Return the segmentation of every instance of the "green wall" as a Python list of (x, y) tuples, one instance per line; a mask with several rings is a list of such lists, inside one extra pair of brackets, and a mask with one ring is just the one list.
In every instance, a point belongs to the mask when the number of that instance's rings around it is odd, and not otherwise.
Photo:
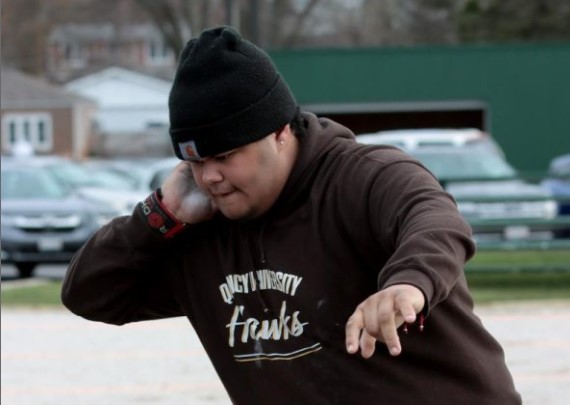
[(545, 170), (550, 159), (557, 155), (570, 152), (570, 43), (565, 44), (450, 47), (325, 49), (274, 51), (270, 53), (301, 104), (424, 102), (448, 102), (470, 100), (480, 101), (488, 105), (490, 132), (505, 149), (508, 158), (519, 170), (532, 172)]

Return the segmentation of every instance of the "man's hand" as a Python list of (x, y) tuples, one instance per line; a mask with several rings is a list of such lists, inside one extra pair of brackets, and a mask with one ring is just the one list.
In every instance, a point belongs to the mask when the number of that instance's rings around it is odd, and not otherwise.
[(384, 342), (387, 346), (391, 355), (396, 356), (400, 354), (402, 350), (397, 330), (404, 322), (409, 323), (415, 322), (416, 316), (423, 308), (425, 304), (425, 299), (423, 293), (417, 287), (406, 284), (397, 284), (389, 287), (372, 295), (357, 306), (356, 310), (349, 319), (346, 326), (346, 346), (348, 353), (356, 353), (360, 347), (362, 357), (367, 358), (371, 357), (375, 350), (375, 345), (377, 340)]
[(217, 207), (197, 186), (193, 176), (190, 162), (182, 161), (175, 168), (161, 187), (162, 195), (162, 202), (175, 217), (180, 221), (189, 224), (201, 222), (211, 219), (217, 211)]

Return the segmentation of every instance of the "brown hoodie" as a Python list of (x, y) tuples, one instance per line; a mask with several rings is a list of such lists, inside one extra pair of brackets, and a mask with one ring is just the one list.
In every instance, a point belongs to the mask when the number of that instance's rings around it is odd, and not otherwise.
[[(461, 218), (451, 197), (443, 191), (435, 178), (414, 159), (394, 148), (359, 145), (350, 131), (334, 122), (306, 113), (308, 132), (301, 142), (300, 154), (292, 173), (276, 204), (263, 217), (247, 222), (229, 221), (221, 215), (206, 223), (191, 226), (173, 239), (162, 239), (152, 234), (138, 215), (118, 218), (100, 230), (76, 255), (69, 268), (62, 291), (63, 303), (73, 312), (88, 319), (115, 324), (177, 316), (188, 316), (233, 402), (239, 404), (445, 404), (502, 405), (522, 403), (505, 364), (502, 348), (476, 318), (463, 270), (465, 261), (475, 253), (468, 224)], [(399, 282), (415, 285), (425, 293), (427, 317), (423, 333), (413, 326), (408, 334), (401, 334), (403, 353), (393, 358), (381, 342), (370, 360), (345, 353), (345, 323), (358, 304), (378, 290)]]

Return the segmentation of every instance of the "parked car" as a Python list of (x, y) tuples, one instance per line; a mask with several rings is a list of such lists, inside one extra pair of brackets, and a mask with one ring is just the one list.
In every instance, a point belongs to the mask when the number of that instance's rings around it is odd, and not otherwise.
[[(549, 164), (547, 176), (540, 184), (551, 193), (557, 199), (558, 207), (558, 215), (562, 218), (570, 218), (570, 153), (555, 157)], [(570, 237), (570, 226), (566, 226), (556, 232), (556, 237)]]
[(429, 147), (434, 147), (453, 148), (462, 147), (474, 150), (488, 151), (493, 154), (505, 157), (504, 152), (498, 143), (487, 133), (478, 129), (470, 128), (460, 128), (456, 129), (448, 128), (427, 128), (423, 129), (409, 129), (381, 131), (374, 133), (358, 135), (357, 138), (361, 143), (370, 144), (385, 144), (395, 146), (406, 151), (412, 151)]
[(488, 134), (477, 130), (430, 130), (385, 131), (357, 137), (358, 141), (367, 144), (386, 144), (396, 146), (409, 153), (423, 163), (438, 179), (444, 187), (457, 201), (459, 211), (472, 226), (475, 240), (479, 242), (521, 239), (550, 240), (553, 236), (553, 227), (548, 221), (556, 216), (556, 204), (549, 192), (540, 186), (526, 182), (518, 176), (517, 172), (508, 162), (502, 149)]
[(181, 160), (176, 157), (169, 157), (167, 158), (160, 159), (148, 165), (148, 169), (143, 173), (141, 173), (139, 187), (139, 191), (147, 194), (159, 187), (160, 187), (173, 170), (181, 161)]
[(109, 172), (115, 175), (119, 175), (128, 181), (132, 189), (122, 191), (123, 200), (127, 200), (131, 203), (127, 206), (128, 212), (123, 212), (128, 215), (131, 214), (134, 207), (138, 202), (143, 200), (152, 192), (160, 187), (175, 167), (181, 160), (176, 157), (167, 157), (165, 158), (119, 159), (85, 161), (83, 164), (88, 170), (94, 170), (104, 172)]
[(79, 194), (92, 201), (106, 205), (111, 205), (118, 213), (118, 215), (127, 215), (131, 214), (134, 207), (142, 197), (138, 192), (131, 181), (117, 173), (113, 173), (96, 167), (87, 167), (82, 163), (68, 159), (54, 156), (45, 156), (41, 157), (35, 157), (26, 161), (30, 165), (34, 165), (38, 170), (47, 171), (67, 186), (73, 189)]
[(83, 165), (90, 170), (93, 169), (102, 172), (110, 173), (110, 174), (121, 177), (128, 182), (133, 189), (138, 189), (139, 184), (141, 177), (156, 160), (151, 158), (112, 158), (110, 159), (91, 159), (83, 161)]
[(178, 163), (180, 163), (180, 159), (173, 157), (138, 160), (120, 160), (122, 159), (91, 161), (86, 163), (86, 167), (102, 171), (107, 171), (124, 177), (129, 181), (139, 200), (144, 198), (155, 189), (161, 186), (164, 181)]
[(2, 263), (11, 263), (15, 265), (21, 277), (31, 277), (38, 263), (66, 263), (94, 232), (118, 214), (111, 206), (95, 203), (82, 197), (56, 179), (50, 171), (38, 170), (37, 166), (20, 160), (16, 162), (3, 158), (1, 166), (1, 255)]

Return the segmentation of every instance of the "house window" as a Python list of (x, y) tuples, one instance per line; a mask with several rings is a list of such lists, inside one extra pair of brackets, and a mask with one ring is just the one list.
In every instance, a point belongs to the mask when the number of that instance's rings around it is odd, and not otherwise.
[(59, 46), (62, 51), (63, 56), (68, 66), (74, 69), (81, 69), (86, 66), (86, 62), (81, 45), (77, 43), (69, 42), (59, 43)]
[(23, 120), (23, 134), (24, 138), (27, 142), (31, 142), (30, 131), (30, 124), (29, 120)]
[(150, 65), (165, 65), (172, 64), (174, 60), (173, 56), (173, 52), (165, 45), (163, 41), (157, 40), (151, 40), (147, 46), (147, 63)]
[(17, 144), (21, 142), (29, 143), (36, 152), (51, 152), (53, 149), (53, 128), (51, 115), (46, 113), (10, 113), (4, 115), (2, 118), (3, 147), (9, 152)]
[(16, 126), (14, 122), (10, 122), (9, 125), (9, 142), (10, 144), (14, 144), (15, 143), (17, 139), (16, 130)]
[(41, 120), (37, 122), (38, 128), (38, 140), (39, 144), (45, 144), (47, 140), (46, 136), (45, 127), (45, 121)]

